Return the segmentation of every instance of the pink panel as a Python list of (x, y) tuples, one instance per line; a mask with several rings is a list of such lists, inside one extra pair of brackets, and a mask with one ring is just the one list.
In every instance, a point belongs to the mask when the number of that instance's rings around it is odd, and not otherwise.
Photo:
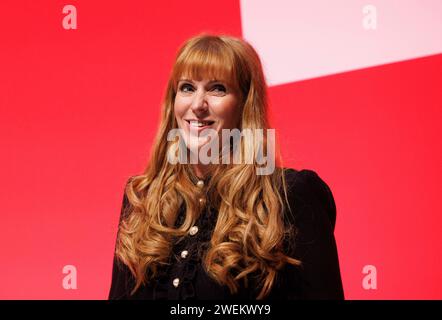
[[(377, 0), (373, 1), (353, 0), (333, 0), (293, 1), (241, 0), (242, 27), (244, 36), (256, 46), (265, 63), (269, 83), (273, 85), (306, 79), (372, 66), (434, 54), (442, 52), (442, 1), (436, 0)], [(375, 30), (366, 30), (363, 25), (364, 17), (363, 9), (368, 3), (376, 7), (377, 24)]]

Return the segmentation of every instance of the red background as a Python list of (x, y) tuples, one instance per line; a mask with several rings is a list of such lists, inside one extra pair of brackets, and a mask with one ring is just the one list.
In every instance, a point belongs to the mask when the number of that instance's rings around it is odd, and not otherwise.
[[(160, 1), (153, 5), (145, 1), (112, 3), (107, 1), (7, 1), (0, 2), (0, 178), (0, 226), (0, 299), (106, 299), (110, 284), (113, 252), (124, 184), (128, 177), (141, 172), (146, 165), (153, 136), (157, 129), (161, 101), (176, 50), (185, 39), (203, 31), (242, 36), (239, 1), (205, 2)], [(277, 86), (270, 88), (272, 122), (278, 133), (287, 167), (314, 169), (333, 190), (338, 212), (336, 234), (346, 299), (442, 299), (441, 182), (441, 114), (442, 54)], [(78, 30), (63, 30), (61, 23), (63, 18), (62, 7), (67, 4), (76, 5), (78, 12)], [(65, 290), (62, 286), (64, 265), (73, 265), (77, 268), (78, 286), (77, 290)], [(376, 290), (364, 290), (362, 268), (366, 265), (376, 265), (378, 278)]]

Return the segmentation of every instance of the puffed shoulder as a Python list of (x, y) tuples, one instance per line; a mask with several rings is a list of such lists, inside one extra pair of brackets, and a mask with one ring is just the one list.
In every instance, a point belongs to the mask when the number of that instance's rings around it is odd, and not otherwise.
[[(326, 214), (325, 218), (329, 221), (332, 230), (334, 230), (336, 219), (336, 206), (332, 192), (329, 187), (319, 175), (315, 171), (307, 169), (299, 170), (287, 168), (284, 171), (287, 184), (287, 190), (290, 206), (293, 210), (293, 207), (300, 209), (307, 206), (315, 209), (316, 212), (320, 211)], [(300, 214), (300, 210), (295, 210), (295, 220), (296, 218), (296, 213)]]
[(287, 215), (296, 227), (295, 238), (294, 242), (288, 242), (287, 246), (291, 256), (301, 261), (302, 265), (300, 279), (302, 279), (301, 296), (307, 299), (344, 299), (344, 295), (341, 277), (336, 243), (334, 235), (334, 230), (336, 219), (336, 206), (331, 190), (321, 177), (313, 170), (300, 170), (289, 169), (284, 172), (287, 183), (289, 204), (292, 210)]

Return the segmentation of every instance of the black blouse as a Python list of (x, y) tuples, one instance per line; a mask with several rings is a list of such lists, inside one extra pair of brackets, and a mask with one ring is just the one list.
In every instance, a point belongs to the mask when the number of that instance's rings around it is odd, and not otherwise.
[[(301, 170), (287, 169), (285, 173), (288, 189), (288, 198), (292, 212), (288, 211), (290, 224), (294, 222), (297, 229), (294, 248), (291, 256), (302, 261), (302, 267), (298, 267), (287, 264), (278, 274), (267, 300), (298, 299), (344, 299), (337, 249), (334, 236), (334, 230), (336, 218), (336, 208), (332, 192), (326, 183), (313, 170)], [(129, 295), (135, 283), (132, 275), (128, 268), (114, 256), (111, 285), (108, 299), (161, 299), (176, 300), (180, 299), (203, 300), (255, 299), (259, 292), (252, 286), (245, 287), (241, 286), (237, 294), (231, 294), (227, 286), (219, 286), (204, 270), (201, 259), (209, 241), (216, 221), (216, 210), (209, 207), (198, 219), (191, 233), (174, 244), (171, 260), (171, 264), (161, 270), (157, 278), (146, 285), (139, 288), (133, 296)], [(127, 196), (124, 196), (121, 213), (128, 204)], [(177, 225), (182, 220), (184, 215), (182, 210), (177, 219)]]

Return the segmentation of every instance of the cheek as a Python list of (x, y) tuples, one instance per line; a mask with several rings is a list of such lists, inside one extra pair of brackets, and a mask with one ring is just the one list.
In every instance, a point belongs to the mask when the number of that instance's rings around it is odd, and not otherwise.
[(239, 118), (239, 107), (236, 101), (237, 100), (227, 100), (229, 101), (224, 101), (218, 104), (214, 109), (217, 110), (217, 117), (223, 121), (223, 127), (228, 128), (232, 128), (236, 125)]
[(178, 120), (184, 116), (186, 111), (186, 107), (184, 101), (181, 99), (177, 97), (175, 100), (174, 105), (174, 112), (175, 116), (177, 119)]

